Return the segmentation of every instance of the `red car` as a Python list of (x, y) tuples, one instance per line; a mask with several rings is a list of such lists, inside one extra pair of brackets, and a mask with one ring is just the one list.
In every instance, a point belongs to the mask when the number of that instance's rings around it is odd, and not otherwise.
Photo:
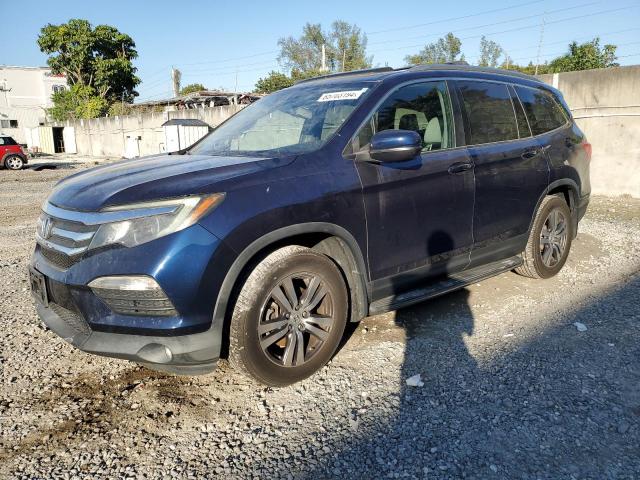
[(0, 136), (0, 165), (11, 170), (21, 170), (26, 163), (27, 165), (27, 155), (23, 149), (12, 137), (6, 136)]

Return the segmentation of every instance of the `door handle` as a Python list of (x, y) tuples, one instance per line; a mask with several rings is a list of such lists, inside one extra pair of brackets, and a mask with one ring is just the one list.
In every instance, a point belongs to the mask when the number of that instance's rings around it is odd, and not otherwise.
[(542, 154), (548, 150), (551, 146), (552, 145), (544, 145), (546, 146), (539, 147), (535, 147), (529, 148), (524, 150), (521, 156), (524, 159), (530, 159)]
[(475, 166), (474, 165), (473, 163), (463, 162), (458, 162), (453, 164), (448, 168), (448, 172), (451, 174), (455, 174), (463, 172), (471, 169)]

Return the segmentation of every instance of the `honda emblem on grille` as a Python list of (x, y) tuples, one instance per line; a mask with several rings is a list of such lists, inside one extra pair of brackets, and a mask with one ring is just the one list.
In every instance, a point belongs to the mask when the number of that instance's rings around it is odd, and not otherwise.
[(51, 237), (52, 227), (53, 229), (53, 223), (50, 217), (45, 217), (42, 222), (42, 235), (44, 239), (47, 239)]

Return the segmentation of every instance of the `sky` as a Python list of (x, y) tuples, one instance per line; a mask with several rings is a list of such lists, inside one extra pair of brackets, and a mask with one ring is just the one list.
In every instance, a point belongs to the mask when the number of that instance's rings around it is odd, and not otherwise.
[(46, 66), (46, 56), (40, 52), (36, 42), (40, 29), (48, 23), (59, 24), (74, 18), (88, 19), (93, 25), (106, 24), (114, 26), (134, 39), (139, 56), (134, 62), (142, 82), (138, 87), (138, 101), (163, 99), (171, 96), (171, 68), (176, 67), (182, 71), (182, 85), (198, 82), (212, 89), (251, 91), (257, 79), (274, 70), (283, 70), (277, 60), (279, 38), (300, 35), (305, 22), (321, 23), (327, 30), (335, 19), (357, 24), (368, 36), (368, 54), (373, 55), (373, 66), (403, 67), (405, 55), (416, 53), (426, 44), (451, 31), (462, 40), (462, 50), (470, 64), (477, 61), (480, 37), (484, 35), (502, 46), (513, 60), (520, 64), (535, 63), (539, 48), (541, 61), (550, 60), (566, 51), (570, 41), (585, 42), (599, 35), (602, 44), (611, 43), (618, 45), (619, 64), (640, 64), (640, 0), (515, 0), (508, 2), (496, 0), (462, 0), (454, 1), (404, 0), (392, 3), (387, 0), (351, 1), (324, 0), (320, 2), (286, 1), (235, 2), (190, 0), (176, 1), (71, 0), (65, 1), (0, 0), (0, 9), (3, 13), (2, 44), (0, 51), (0, 65)]

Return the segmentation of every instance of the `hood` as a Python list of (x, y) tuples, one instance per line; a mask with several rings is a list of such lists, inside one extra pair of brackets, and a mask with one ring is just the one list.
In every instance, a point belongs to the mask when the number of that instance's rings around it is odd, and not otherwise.
[(231, 184), (228, 180), (248, 177), (261, 178), (252, 174), (268, 170), (291, 163), (293, 157), (286, 159), (272, 159), (245, 157), (221, 157), (194, 155), (160, 155), (129, 160), (101, 166), (71, 175), (60, 181), (55, 187), (48, 199), (50, 203), (63, 208), (84, 211), (97, 211), (107, 206), (197, 194), (213, 193), (232, 190), (236, 185)]

